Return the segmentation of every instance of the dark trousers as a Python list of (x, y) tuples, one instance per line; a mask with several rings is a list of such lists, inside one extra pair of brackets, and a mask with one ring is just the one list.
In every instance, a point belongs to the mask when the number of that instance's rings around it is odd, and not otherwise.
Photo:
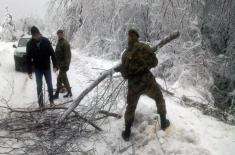
[(43, 93), (42, 89), (43, 79), (43, 75), (45, 79), (45, 82), (46, 80), (49, 96), (50, 103), (51, 102), (53, 102), (53, 89), (52, 80), (51, 69), (35, 69), (35, 74), (36, 78), (37, 88), (38, 102), (40, 107), (42, 107), (44, 105), (43, 102)]
[(59, 91), (63, 86), (63, 84), (68, 91), (71, 89), (69, 81), (67, 75), (67, 71), (63, 70), (60, 70), (59, 73), (57, 80), (57, 89), (58, 93)]
[(141, 95), (146, 95), (153, 99), (155, 101), (157, 108), (158, 114), (162, 114), (165, 115), (166, 113), (166, 108), (165, 101), (162, 94), (161, 89), (159, 85), (156, 81), (154, 76), (149, 72), (145, 74), (142, 74), (144, 75), (134, 77), (128, 80), (128, 88), (127, 101), (127, 105), (125, 115), (125, 124), (131, 126), (134, 120), (135, 115), (135, 111), (137, 106), (138, 101)]

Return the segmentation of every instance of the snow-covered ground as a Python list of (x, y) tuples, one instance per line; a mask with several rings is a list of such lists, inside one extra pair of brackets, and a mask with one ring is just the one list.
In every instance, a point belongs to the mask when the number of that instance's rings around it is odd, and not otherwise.
[[(121, 138), (121, 130), (122, 132), (124, 119), (119, 119), (111, 118), (107, 120), (102, 127), (105, 131), (98, 135), (101, 140), (91, 146), (92, 140), (87, 140), (84, 146), (87, 150), (91, 147), (95, 147), (96, 151), (95, 153), (99, 155), (124, 154), (153, 155), (233, 155), (235, 147), (235, 127), (228, 125), (213, 118), (202, 114), (201, 112), (193, 108), (188, 108), (184, 107), (180, 104), (180, 100), (176, 97), (169, 96), (165, 94), (164, 96), (166, 100), (168, 113), (168, 117), (171, 122), (171, 127), (165, 131), (165, 132), (159, 129), (157, 110), (154, 101), (144, 96), (140, 99), (136, 113), (136, 117), (131, 142), (124, 142)], [(8, 43), (0, 42), (0, 98), (10, 99), (9, 101), (9, 105), (15, 108), (20, 108), (32, 106), (37, 107), (36, 86), (35, 80), (29, 80), (26, 73), (15, 72), (13, 55), (14, 51), (12, 47), (13, 43)], [(77, 50), (73, 50), (73, 56), (71, 68), (69, 72), (69, 78), (73, 87), (72, 89), (75, 96), (79, 94), (91, 81), (93, 79), (98, 76), (100, 71), (93, 68), (97, 68), (107, 69), (117, 63), (101, 59), (88, 57)], [(172, 86), (167, 87), (174, 87), (175, 93), (179, 95), (184, 94), (190, 95), (191, 92), (195, 97), (195, 92), (192, 90), (186, 90), (177, 85), (177, 90), (173, 84)], [(120, 102), (119, 111), (124, 112), (124, 104)], [(56, 85), (56, 74), (53, 73), (53, 84)], [(0, 105), (3, 106), (4, 101), (0, 100)], [(162, 84), (162, 80), (158, 79), (156, 80)]]

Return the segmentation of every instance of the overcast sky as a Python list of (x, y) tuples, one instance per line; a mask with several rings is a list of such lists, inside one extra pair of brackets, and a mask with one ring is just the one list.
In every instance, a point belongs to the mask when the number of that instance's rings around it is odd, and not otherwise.
[(46, 10), (47, 8), (47, 4), (49, 0), (0, 0), (0, 16), (1, 18), (3, 14), (4, 15), (6, 9), (4, 8), (8, 7), (9, 8), (9, 12), (12, 13), (13, 17), (15, 18), (19, 18), (31, 15), (36, 16), (42, 17), (42, 19), (45, 15)]

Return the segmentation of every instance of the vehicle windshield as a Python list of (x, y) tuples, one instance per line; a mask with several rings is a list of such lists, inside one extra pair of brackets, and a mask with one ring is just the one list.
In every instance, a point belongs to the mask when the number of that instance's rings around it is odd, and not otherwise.
[(31, 38), (22, 38), (19, 40), (18, 47), (26, 47), (27, 43), (30, 39)]

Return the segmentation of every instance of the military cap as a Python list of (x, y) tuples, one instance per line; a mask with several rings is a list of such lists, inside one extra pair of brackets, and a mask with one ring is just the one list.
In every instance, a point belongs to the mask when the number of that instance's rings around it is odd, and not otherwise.
[(128, 32), (128, 34), (134, 34), (139, 38), (140, 37), (138, 32), (136, 32), (138, 31), (134, 29), (130, 29)]

